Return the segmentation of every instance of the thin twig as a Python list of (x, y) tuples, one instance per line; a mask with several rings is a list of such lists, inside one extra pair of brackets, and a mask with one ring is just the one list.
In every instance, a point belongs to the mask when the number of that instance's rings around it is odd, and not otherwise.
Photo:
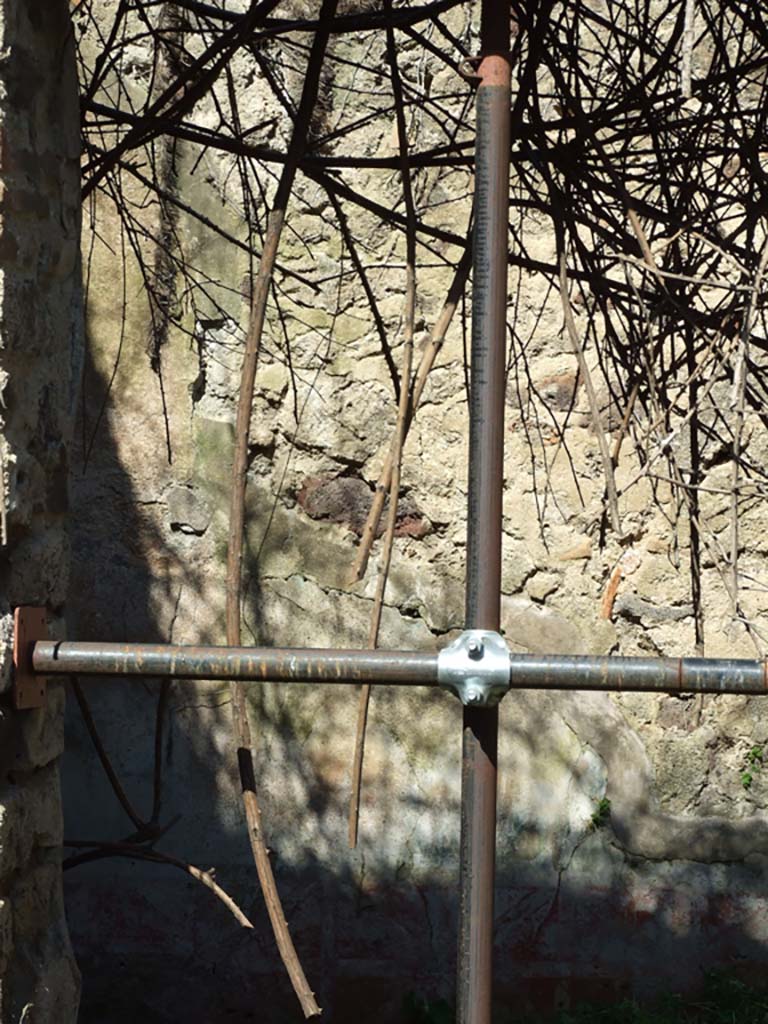
[(163, 774), (162, 769), (163, 747), (165, 714), (171, 690), (171, 679), (165, 679), (161, 681), (155, 719), (154, 767), (153, 776), (153, 802), (151, 818), (151, 823), (157, 823), (160, 817), (162, 798), (162, 788)]
[(70, 682), (85, 725), (108, 780), (119, 802), (139, 833), (145, 833), (149, 826), (134, 809), (125, 792), (103, 744), (87, 699), (76, 676), (70, 676)]
[(139, 859), (174, 866), (185, 872), (209, 889), (227, 908), (243, 928), (252, 929), (253, 925), (231, 897), (216, 882), (211, 871), (205, 871), (187, 862), (150, 848), (140, 847), (130, 843), (115, 843), (99, 841), (64, 840), (63, 846), (70, 848), (83, 848), (90, 851), (64, 859), (62, 869), (67, 870), (95, 860), (113, 856), (131, 859)]
[[(381, 561), (369, 631), (368, 646), (373, 649), (377, 646), (384, 600), (390, 567), (397, 517), (402, 457), (409, 415), (410, 383), (413, 349), (416, 297), (416, 217), (408, 156), (408, 144), (402, 91), (393, 30), (387, 27), (387, 52), (395, 101), (398, 138), (404, 198), (407, 215), (406, 256), (406, 293), (400, 395), (392, 460), (389, 508)], [(363, 684), (359, 695), (356, 737), (352, 771), (352, 782), (348, 822), (348, 841), (351, 848), (356, 848), (358, 838), (360, 799), (366, 728), (371, 690), (370, 684)], [(391, 0), (385, 0), (385, 11), (391, 12)]]
[(601, 418), (597, 398), (588, 365), (582, 348), (572, 311), (568, 291), (568, 279), (565, 252), (561, 251), (559, 262), (560, 293), (566, 328), (584, 383), (590, 409), (590, 415), (600, 451), (605, 478), (606, 491), (613, 530), (618, 535), (622, 534), (618, 508), (618, 499), (613, 464)]
[[(471, 265), (471, 251), (468, 244), (458, 264), (444, 304), (436, 321), (415, 376), (405, 427), (405, 438), (424, 390), (428, 376), (441, 349), (447, 332), (465, 287)], [(391, 443), (377, 482), (372, 503), (362, 531), (360, 542), (350, 574), (349, 584), (359, 581), (365, 574), (372, 546), (377, 533), (381, 516), (390, 487), (397, 443), (398, 427), (396, 423)]]
[(732, 602), (738, 608), (738, 593), (739, 589), (738, 568), (740, 537), (738, 516), (739, 500), (740, 468), (742, 453), (744, 428), (746, 416), (746, 382), (750, 340), (757, 302), (768, 263), (768, 238), (762, 248), (759, 262), (745, 310), (735, 360), (731, 406), (735, 416), (732, 450), (730, 510), (731, 514), (731, 547), (730, 558)]
[(657, 265), (649, 266), (647, 258), (642, 260), (638, 257), (619, 253), (615, 256), (620, 261), (633, 264), (639, 268), (653, 273), (658, 279), (662, 279), (695, 284), (702, 287), (715, 288), (735, 292), (752, 292), (752, 286), (735, 284), (728, 282), (722, 278), (702, 277), (661, 270)]
[(695, 0), (685, 0), (685, 18), (682, 45), (681, 68), (681, 93), (684, 99), (692, 98), (692, 55), (694, 40)]
[(631, 198), (624, 188), (627, 199), (627, 213), (630, 224), (634, 232), (646, 263), (657, 278), (662, 289), (666, 290), (664, 278), (658, 267), (649, 244), (641, 222), (634, 208), (631, 204)]
[(614, 468), (618, 465), (619, 458), (623, 442), (627, 434), (632, 415), (639, 390), (639, 381), (633, 387), (629, 397), (618, 433), (611, 452), (611, 461)]

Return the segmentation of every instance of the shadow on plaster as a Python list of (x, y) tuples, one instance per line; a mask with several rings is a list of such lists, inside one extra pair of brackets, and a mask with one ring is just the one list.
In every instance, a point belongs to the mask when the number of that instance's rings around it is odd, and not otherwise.
[[(765, 860), (768, 838), (762, 816), (732, 820), (661, 815), (654, 801), (653, 773), (642, 742), (608, 694), (518, 694), (507, 696), (501, 711), (497, 917), (497, 991), (504, 1005), (552, 1005), (584, 995), (610, 998), (694, 981), (707, 966), (748, 966), (763, 960), (768, 937)], [(255, 686), (250, 700), (265, 821), (288, 921), (329, 1022), (359, 1021), (359, 998), (367, 999), (369, 1022), (399, 1021), (401, 1000), (408, 991), (451, 998), (454, 955), (459, 812), (460, 707), (444, 694), (375, 692), (359, 850), (346, 848), (346, 804), (356, 702), (352, 692), (329, 687)], [(158, 1021), (299, 1020), (277, 959), (246, 843), (230, 737), (226, 687), (173, 685), (162, 751), (165, 779), (162, 821), (180, 817), (158, 848), (205, 868), (216, 866), (218, 879), (255, 921), (254, 933), (243, 932), (203, 888), (168, 867), (105, 859), (66, 873), (70, 926), (84, 976), (83, 1022)], [(221, 641), (221, 566), (212, 525), (209, 540), (168, 530), (161, 498), (173, 481), (170, 471), (159, 479), (160, 498), (144, 493), (120, 463), (110, 416), (105, 417), (85, 475), (75, 483), (77, 513), (70, 633), (83, 639)], [(368, 606), (362, 597), (319, 585), (309, 571), (264, 579), (250, 551), (247, 623), (255, 641), (311, 645), (319, 631), (345, 636), (365, 621)], [(158, 682), (102, 682), (89, 688), (95, 716), (130, 797), (143, 815), (149, 812)], [(107, 785), (74, 707), (70, 705), (64, 785), (68, 837), (120, 840), (133, 831)], [(385, 629), (433, 647), (437, 639), (423, 624), (388, 607)], [(264, 562), (291, 539), (275, 533), (257, 547)], [(607, 797), (610, 817), (596, 827), (593, 811)], [(199, 542), (208, 555), (186, 557)]]

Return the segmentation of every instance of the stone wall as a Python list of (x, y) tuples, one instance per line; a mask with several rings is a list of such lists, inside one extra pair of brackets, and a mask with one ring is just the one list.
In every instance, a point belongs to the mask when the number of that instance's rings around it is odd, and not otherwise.
[[(501, 707), (497, 921), (499, 999), (507, 1005), (552, 1004), (694, 985), (708, 966), (753, 970), (767, 949), (768, 776), (758, 769), (768, 731), (759, 698), (515, 693)], [(95, 206), (89, 239), (89, 345), (81, 445), (75, 462), (75, 592), (71, 631), (80, 638), (223, 643), (224, 578), (234, 413), (248, 306), (250, 259), (194, 215), (151, 205), (139, 178), (123, 176), (130, 212), (149, 228), (130, 245), (130, 219), (106, 201)], [(362, 997), (368, 1021), (397, 1021), (407, 993), (451, 998), (460, 786), (460, 706), (448, 695), (380, 690), (374, 696), (369, 727), (359, 848), (348, 851), (345, 830), (357, 695), (331, 687), (263, 686), (250, 694), (264, 822), (291, 930), (328, 1021), (359, 1021)], [(309, 175), (300, 182), (279, 254), (279, 317), (272, 306), (257, 380), (248, 486), (244, 642), (290, 646), (365, 646), (382, 541), (362, 582), (348, 582), (360, 531), (392, 433), (396, 412), (390, 368), (329, 197)], [(67, 891), (76, 947), (86, 975), (86, 1019), (214, 1020), (226, 1011), (258, 1020), (298, 1018), (275, 954), (245, 838), (230, 732), (229, 695), (222, 685), (101, 683), (90, 691), (97, 721), (137, 816), (169, 828), (157, 846), (182, 861), (210, 867), (255, 923), (255, 935), (240, 929), (209, 893), (169, 866), (103, 859), (67, 874)], [(625, 438), (617, 469), (621, 532), (604, 531), (604, 481), (593, 422), (551, 275), (518, 268), (510, 277), (510, 324), (519, 348), (508, 379), (502, 623), (512, 649), (540, 653), (690, 654), (696, 646), (689, 571), (690, 526), (668, 484), (650, 478), (637, 436)], [(402, 504), (380, 638), (380, 646), (435, 650), (453, 638), (462, 625), (467, 421), (461, 316), (457, 314), (432, 371), (405, 450)], [(703, 559), (704, 655), (754, 657), (755, 647), (732, 607), (716, 550), (727, 526), (721, 504), (727, 464), (714, 456), (702, 477), (701, 516), (715, 540)], [(230, 156), (175, 142), (169, 190), (221, 232), (247, 239), (237, 167)], [(64, 790), (71, 836), (116, 841), (134, 828), (108, 786), (77, 715), (71, 715)], [(371, 213), (356, 211), (350, 225), (364, 252), (395, 364), (400, 358), (405, 244)], [(417, 362), (446, 299), (458, 245), (433, 239), (418, 268)], [(455, 169), (448, 179), (433, 171), (420, 178), (419, 200), (434, 230), (462, 235), (469, 217), (470, 172)], [(249, 59), (238, 53), (232, 72), (250, 125), (277, 118), (275, 146), (285, 145), (285, 119)], [(161, 357), (156, 358), (157, 319), (136, 254), (153, 265), (158, 240), (195, 270), (166, 277)], [(456, 89), (456, 73), (403, 45), (402, 74), (437, 95)], [(743, 510), (743, 572), (762, 576), (768, 519), (758, 503)], [(519, 229), (531, 262), (556, 267), (553, 226), (532, 215)], [(610, 442), (619, 437), (623, 412), (594, 351), (587, 350)], [(134, 46), (120, 71), (128, 94), (141, 101), (156, 69), (150, 54)], [(402, 203), (399, 177), (391, 172), (358, 172), (354, 183), (388, 209)], [(397, 154), (392, 112), (371, 120), (362, 151), (371, 158)], [(763, 630), (768, 612), (765, 589), (745, 593), (744, 615)], [(466, 4), (445, 17), (470, 50), (476, 42)], [(412, 132), (422, 151), (442, 143), (441, 127), (416, 118)], [(322, 116), (364, 101), (345, 98), (341, 62)], [(369, 37), (339, 41), (334, 52), (342, 59), (383, 49)], [(765, 448), (764, 426), (754, 414), (747, 429), (755, 453)], [(206, 107), (195, 115), (208, 125), (216, 119)], [(579, 328), (587, 312), (573, 302)]]
[(83, 351), (79, 250), (80, 231), (78, 106), (73, 40), (66, 2), (5, 0), (0, 7), (3, 58), (0, 70), (0, 387), (1, 522), (0, 591), (0, 1000), (0, 1022), (8, 1023), (68, 1024), (76, 1020), (80, 977), (70, 946), (64, 912), (61, 879), (62, 816), (59, 787), (59, 760), (63, 750), (64, 684), (50, 685), (44, 709), (14, 712), (10, 703), (12, 607), (21, 603), (46, 607), (54, 635), (60, 632), (68, 582), (69, 547), (67, 530), (69, 453)]

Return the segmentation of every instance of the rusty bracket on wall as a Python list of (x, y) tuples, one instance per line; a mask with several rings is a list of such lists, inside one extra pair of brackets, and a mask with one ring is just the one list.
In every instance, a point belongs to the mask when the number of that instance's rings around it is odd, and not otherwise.
[(12, 691), (14, 707), (20, 710), (42, 708), (46, 702), (47, 677), (34, 672), (32, 662), (32, 655), (35, 643), (49, 638), (45, 609), (41, 607), (27, 606), (19, 606), (14, 611), (13, 668), (13, 684)]

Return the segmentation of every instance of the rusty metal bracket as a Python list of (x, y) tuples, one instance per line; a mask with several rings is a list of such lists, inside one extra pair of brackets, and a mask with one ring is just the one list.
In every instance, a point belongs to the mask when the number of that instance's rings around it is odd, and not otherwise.
[(46, 692), (47, 678), (34, 672), (32, 664), (32, 654), (34, 645), (37, 641), (49, 639), (45, 609), (41, 607), (19, 606), (14, 611), (13, 667), (14, 671), (12, 694), (15, 708), (21, 710), (44, 707), (46, 700)]
[(510, 651), (504, 639), (498, 632), (476, 629), (465, 631), (454, 641), (438, 653), (438, 683), (458, 696), (462, 704), (474, 707), (489, 707), (498, 704), (510, 687)]
[(457, 69), (460, 77), (469, 82), (476, 85), (480, 79), (478, 68), (483, 56), (477, 56), (473, 57), (468, 57), (461, 61)]
[(458, 64), (457, 71), (460, 77), (471, 84), (477, 85), (482, 77), (479, 72), (479, 67), (483, 60), (490, 56), (503, 56), (506, 60), (511, 60), (511, 51), (489, 51), (476, 56), (470, 56), (465, 58)]

